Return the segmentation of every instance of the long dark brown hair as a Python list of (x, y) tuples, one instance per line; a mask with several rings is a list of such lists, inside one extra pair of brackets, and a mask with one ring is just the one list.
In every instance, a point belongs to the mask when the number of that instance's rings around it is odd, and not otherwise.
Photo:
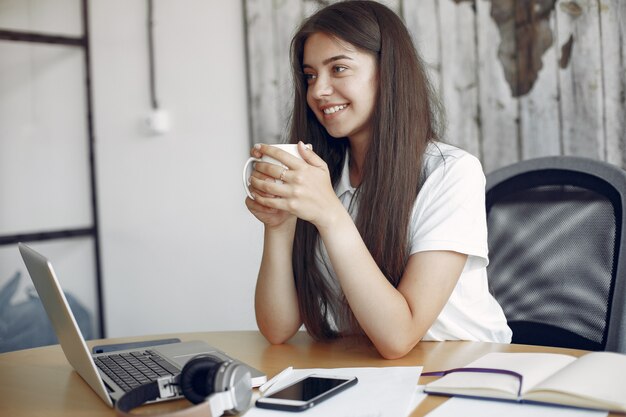
[[(422, 157), (429, 142), (439, 137), (437, 125), (442, 113), (438, 102), (434, 97), (422, 61), (416, 51), (408, 31), (398, 16), (388, 8), (373, 1), (345, 1), (325, 7), (304, 21), (293, 38), (291, 45), (291, 60), (294, 83), (294, 106), (290, 121), (289, 138), (292, 143), (302, 140), (312, 144), (314, 151), (328, 163), (333, 187), (339, 181), (349, 143), (346, 138), (332, 138), (318, 121), (307, 104), (307, 85), (302, 69), (304, 44), (310, 35), (321, 32), (347, 42), (376, 58), (378, 67), (378, 93), (371, 123), (372, 134), (365, 159), (362, 181), (355, 195), (359, 202), (358, 213), (355, 223), (368, 249), (382, 272), (393, 286), (397, 287), (408, 260), (409, 222), (413, 206), (421, 185)], [(293, 269), (301, 316), (308, 332), (316, 339), (328, 339), (336, 336), (329, 323), (329, 303), (330, 291), (315, 262), (316, 253), (319, 243), (319, 233), (311, 223), (298, 219), (293, 248)], [(362, 332), (352, 315), (351, 321), (354, 333)]]

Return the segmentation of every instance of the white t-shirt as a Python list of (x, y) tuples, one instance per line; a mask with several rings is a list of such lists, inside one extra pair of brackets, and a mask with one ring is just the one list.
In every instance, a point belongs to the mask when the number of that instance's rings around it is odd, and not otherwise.
[[(424, 251), (447, 250), (469, 255), (457, 284), (444, 308), (422, 340), (463, 340), (510, 343), (512, 333), (501, 308), (488, 289), (486, 266), (488, 261), (487, 230), (485, 208), (485, 177), (479, 160), (465, 151), (443, 143), (429, 144), (424, 157), (424, 182), (415, 202), (410, 223), (410, 254)], [(320, 271), (329, 284), (333, 295), (330, 300), (331, 326), (340, 331), (347, 329), (347, 307), (324, 245), (320, 240), (316, 260)], [(349, 181), (348, 157), (346, 157), (341, 179), (334, 190), (354, 220), (358, 210), (357, 201), (351, 201), (355, 191)]]

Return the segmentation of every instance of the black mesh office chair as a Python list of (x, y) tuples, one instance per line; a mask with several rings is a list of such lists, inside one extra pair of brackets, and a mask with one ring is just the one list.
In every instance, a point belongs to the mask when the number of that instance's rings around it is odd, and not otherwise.
[(486, 203), (488, 222), (490, 263), (488, 267), (489, 281), (492, 292), (502, 307), (512, 330), (514, 343), (626, 352), (626, 244), (624, 228), (626, 224), (626, 173), (618, 167), (590, 159), (560, 156), (526, 160), (498, 170), (487, 176)]

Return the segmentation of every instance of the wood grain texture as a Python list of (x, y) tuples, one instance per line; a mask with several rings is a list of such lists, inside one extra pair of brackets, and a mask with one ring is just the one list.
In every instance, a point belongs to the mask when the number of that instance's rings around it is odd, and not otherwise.
[(553, 12), (550, 19), (550, 28), (555, 37), (552, 45), (545, 53), (543, 57), (543, 67), (533, 87), (528, 94), (518, 98), (520, 113), (520, 144), (521, 151), (520, 160), (548, 156), (560, 155), (562, 152), (560, 126), (558, 79), (558, 54), (559, 46), (556, 41), (556, 18)]
[(626, 38), (626, 3), (622, 0), (599, 0), (602, 46), (602, 55), (601, 59), (603, 83), (604, 107), (605, 111), (604, 123), (606, 147), (606, 161), (624, 167), (625, 156), (626, 126), (626, 54), (624, 42)]
[(563, 154), (601, 159), (605, 159), (605, 145), (603, 121), (602, 79), (601, 56), (601, 43), (597, 0), (578, 0), (576, 3), (582, 8), (580, 15), (568, 12), (565, 7), (556, 7), (556, 16), (558, 32), (557, 36), (558, 44), (563, 45), (573, 36), (573, 44), (568, 66), (559, 70), (559, 81), (561, 97), (561, 129), (563, 149)]
[(246, 12), (248, 64), (248, 76), (250, 88), (249, 98), (252, 135), (252, 143), (265, 142), (274, 143), (278, 141), (282, 130), (280, 114), (280, 102), (278, 94), (278, 83), (276, 78), (277, 74), (276, 67), (278, 63), (274, 52), (275, 36), (273, 25), (274, 17), (273, 0), (246, 0)]
[(457, 5), (453, 0), (439, 0), (439, 6), (440, 10), (441, 56), (442, 95), (447, 112), (448, 126), (446, 138), (447, 142), (460, 147), (482, 159), (478, 118), (478, 99), (477, 50), (475, 29), (476, 19), (472, 3), (463, 2)]
[(511, 88), (505, 79), (503, 68), (498, 59), (498, 52), (499, 46), (502, 41), (500, 32), (491, 16), (491, 1), (477, 0), (477, 36), (478, 58), (479, 106), (479, 117), (481, 128), (483, 167), (485, 171), (491, 171), (518, 161), (520, 157), (520, 149), (518, 125), (519, 115), (518, 102), (512, 97)]
[[(552, 42), (542, 54), (540, 67), (529, 91), (516, 97), (504, 75), (504, 68), (519, 57), (509, 57), (508, 65), (498, 51), (503, 34), (491, 12), (495, 0), (382, 0), (404, 20), (427, 67), (433, 85), (443, 101), (447, 115), (447, 141), (463, 148), (481, 159), (486, 173), (519, 160), (551, 155), (575, 155), (604, 160), (622, 167), (626, 165), (626, 90), (626, 53), (624, 43), (626, 36), (626, 2), (619, 0), (557, 0), (554, 5), (548, 0), (531, 0), (515, 4), (539, 10), (549, 5), (547, 14), (542, 14), (541, 40), (547, 42), (552, 35)], [(291, 103), (291, 85), (288, 62), (288, 48), (291, 35), (301, 19), (335, 0), (244, 0), (246, 5), (250, 82), (252, 141), (279, 141), (284, 134)], [(532, 16), (532, 10), (515, 10), (519, 16)]]
[(441, 96), (441, 40), (440, 33), (438, 0), (420, 0), (419, 2), (410, 0), (405, 0), (402, 5), (403, 15), (403, 19), (411, 34), (415, 47), (423, 60), (426, 67), (430, 81), (437, 94)]
[(274, 1), (273, 20), (274, 34), (274, 43), (273, 47), (276, 64), (276, 88), (278, 101), (277, 105), (279, 125), (278, 137), (277, 142), (287, 142), (286, 129), (289, 118), (293, 101), (293, 92), (290, 59), (290, 42), (298, 27), (305, 16), (302, 2), (299, 0), (282, 0), (278, 1)]

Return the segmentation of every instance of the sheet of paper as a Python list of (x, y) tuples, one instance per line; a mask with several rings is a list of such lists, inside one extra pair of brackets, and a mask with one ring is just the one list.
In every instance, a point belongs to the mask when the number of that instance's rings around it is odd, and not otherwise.
[[(398, 417), (407, 416), (412, 409), (410, 405), (416, 391), (417, 383), (423, 367), (383, 367), (381, 368), (345, 368), (323, 369), (295, 369), (288, 377), (278, 382), (269, 390), (267, 394), (274, 392), (294, 381), (310, 374), (316, 374), (346, 376), (356, 376), (359, 380), (357, 384), (306, 411), (297, 413), (300, 416), (310, 417), (314, 416), (355, 417)], [(248, 417), (270, 417), (274, 416), (289, 417), (287, 412), (262, 409), (253, 406), (243, 416)]]
[(469, 399), (455, 397), (448, 400), (427, 415), (427, 417), (456, 417), (460, 416), (467, 417), (525, 417), (529, 416), (536, 417), (606, 417), (609, 413), (602, 411), (595, 411), (561, 407), (557, 407), (509, 402), (487, 400)]

